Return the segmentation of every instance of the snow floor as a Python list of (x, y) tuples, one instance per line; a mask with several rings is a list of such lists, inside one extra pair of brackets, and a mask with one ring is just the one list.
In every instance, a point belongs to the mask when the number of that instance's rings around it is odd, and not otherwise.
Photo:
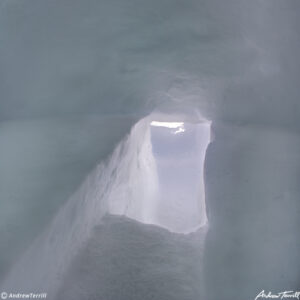
[(157, 226), (147, 225), (119, 216), (106, 216), (101, 225), (96, 227), (91, 237), (83, 250), (73, 261), (63, 281), (60, 290), (57, 295), (57, 299), (72, 300), (81, 299), (92, 300), (148, 300), (152, 299), (167, 300), (193, 300), (200, 299), (203, 292), (201, 268), (206, 227), (188, 235), (172, 233)]

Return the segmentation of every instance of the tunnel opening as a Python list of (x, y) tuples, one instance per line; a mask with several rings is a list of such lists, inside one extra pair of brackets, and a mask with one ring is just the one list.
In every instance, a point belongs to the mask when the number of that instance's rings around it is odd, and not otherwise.
[(191, 121), (175, 115), (152, 114), (136, 123), (133, 127), (127, 139), (123, 140), (112, 156), (110, 167), (113, 171), (113, 184), (109, 187), (108, 204), (108, 214), (123, 215), (142, 223), (155, 225), (166, 229), (172, 232), (187, 234), (196, 230), (207, 223), (204, 182), (204, 162), (207, 147), (210, 141), (210, 122), (202, 119)]
[(195, 231), (207, 223), (204, 182), (204, 162), (207, 147), (210, 141), (210, 122), (206, 121), (196, 122), (192, 122), (174, 121), (170, 122), (153, 120), (150, 124), (150, 134), (153, 156), (156, 164), (158, 183), (158, 189), (156, 215), (156, 224), (178, 233), (189, 233)]
[[(106, 161), (100, 163), (89, 175), (78, 189), (61, 209), (43, 234), (37, 239), (14, 267), (4, 283), (6, 290), (13, 289), (17, 285), (20, 290), (27, 292), (32, 290), (43, 291), (53, 294), (57, 292), (61, 283), (60, 279), (65, 273), (78, 253), (92, 236), (95, 228), (99, 225), (106, 225), (105, 216), (113, 215), (127, 217), (118, 219), (122, 222), (128, 218), (143, 224), (151, 224), (167, 230), (154, 230), (149, 226), (141, 226), (144, 232), (160, 232), (165, 236), (168, 243), (170, 237), (175, 235), (168, 233), (185, 234), (193, 232), (207, 223), (203, 173), (206, 150), (210, 140), (210, 121), (184, 119), (171, 116), (152, 115), (142, 119), (135, 124), (128, 135), (121, 140)], [(27, 269), (31, 269), (31, 277), (26, 276)], [(173, 244), (176, 245), (178, 240), (176, 236)]]

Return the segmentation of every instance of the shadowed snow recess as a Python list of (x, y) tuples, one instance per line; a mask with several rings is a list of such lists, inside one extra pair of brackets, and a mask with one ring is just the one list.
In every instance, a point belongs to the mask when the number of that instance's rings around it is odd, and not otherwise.
[[(161, 162), (153, 156), (151, 133), (151, 116), (139, 121), (132, 129), (129, 135), (121, 141), (107, 161), (98, 165), (95, 169), (86, 179), (78, 190), (61, 209), (45, 232), (37, 238), (25, 254), (13, 267), (1, 288), (5, 290), (19, 290), (25, 293), (33, 291), (38, 292), (47, 292), (50, 298), (54, 298), (62, 280), (72, 260), (80, 251), (90, 238), (94, 228), (101, 223), (103, 218), (107, 214), (122, 215), (142, 223), (157, 225), (175, 233), (188, 233), (195, 230), (206, 223), (206, 218), (202, 174), (199, 183), (202, 195), (187, 200), (185, 209), (176, 202), (168, 200), (164, 196), (164, 190), (161, 186), (160, 172)], [(209, 124), (204, 128), (206, 139), (201, 143), (202, 150), (200, 160), (202, 164), (199, 168), (201, 175), (203, 171), (203, 165), (205, 151), (209, 141)], [(30, 276), (27, 275), (30, 269)]]

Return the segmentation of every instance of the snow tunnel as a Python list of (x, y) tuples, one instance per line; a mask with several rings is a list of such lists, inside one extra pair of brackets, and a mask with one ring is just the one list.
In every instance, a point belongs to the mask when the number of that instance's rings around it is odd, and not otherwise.
[[(186, 118), (175, 114), (171, 115), (154, 113), (137, 122), (124, 139), (120, 141), (106, 161), (101, 162), (87, 177), (78, 189), (57, 214), (47, 229), (31, 246), (23, 257), (14, 267), (2, 286), (7, 290), (13, 289), (16, 285), (21, 291), (46, 291), (54, 295), (58, 290), (61, 283), (59, 278), (65, 274), (72, 261), (91, 237), (95, 228), (102, 223), (106, 215), (112, 215), (123, 216), (141, 223), (154, 225), (173, 233), (186, 234), (193, 232), (207, 223), (203, 172), (206, 150), (210, 140), (210, 121), (199, 118)], [(31, 277), (26, 276), (29, 267), (31, 271)]]
[(210, 141), (210, 122), (203, 119), (191, 122), (174, 115), (170, 116), (163, 114), (153, 114), (139, 121), (133, 128), (127, 140), (119, 147), (123, 153), (117, 167), (116, 185), (112, 191), (113, 195), (109, 196), (109, 213), (123, 215), (143, 223), (156, 225), (177, 233), (191, 233), (207, 223), (205, 200), (204, 178), (203, 176), (205, 155), (207, 147)]

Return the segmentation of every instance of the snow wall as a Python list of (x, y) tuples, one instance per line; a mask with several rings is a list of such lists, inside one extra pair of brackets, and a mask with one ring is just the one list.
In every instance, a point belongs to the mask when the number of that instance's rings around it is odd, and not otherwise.
[[(106, 162), (101, 162), (86, 179), (78, 190), (60, 210), (52, 222), (41, 236), (37, 238), (27, 251), (13, 267), (1, 288), (8, 291), (19, 290), (25, 292), (35, 291), (48, 294), (51, 299), (55, 296), (64, 275), (72, 260), (89, 238), (94, 228), (101, 223), (103, 216), (107, 214), (122, 215), (146, 224), (156, 225), (177, 233), (189, 233), (206, 224), (205, 202), (204, 196), (198, 199), (198, 212), (191, 210), (183, 216), (180, 207), (174, 207), (172, 201), (162, 204), (163, 198), (161, 197), (156, 162), (152, 152), (150, 123), (153, 117), (149, 116), (136, 123), (128, 136), (121, 141)], [(205, 140), (202, 151), (203, 161), (207, 144)], [(163, 207), (164, 211), (164, 218), (160, 217), (160, 211)], [(170, 214), (169, 222), (164, 222), (166, 215)], [(180, 220), (189, 220), (184, 227)], [(202, 187), (203, 181), (198, 183)]]

